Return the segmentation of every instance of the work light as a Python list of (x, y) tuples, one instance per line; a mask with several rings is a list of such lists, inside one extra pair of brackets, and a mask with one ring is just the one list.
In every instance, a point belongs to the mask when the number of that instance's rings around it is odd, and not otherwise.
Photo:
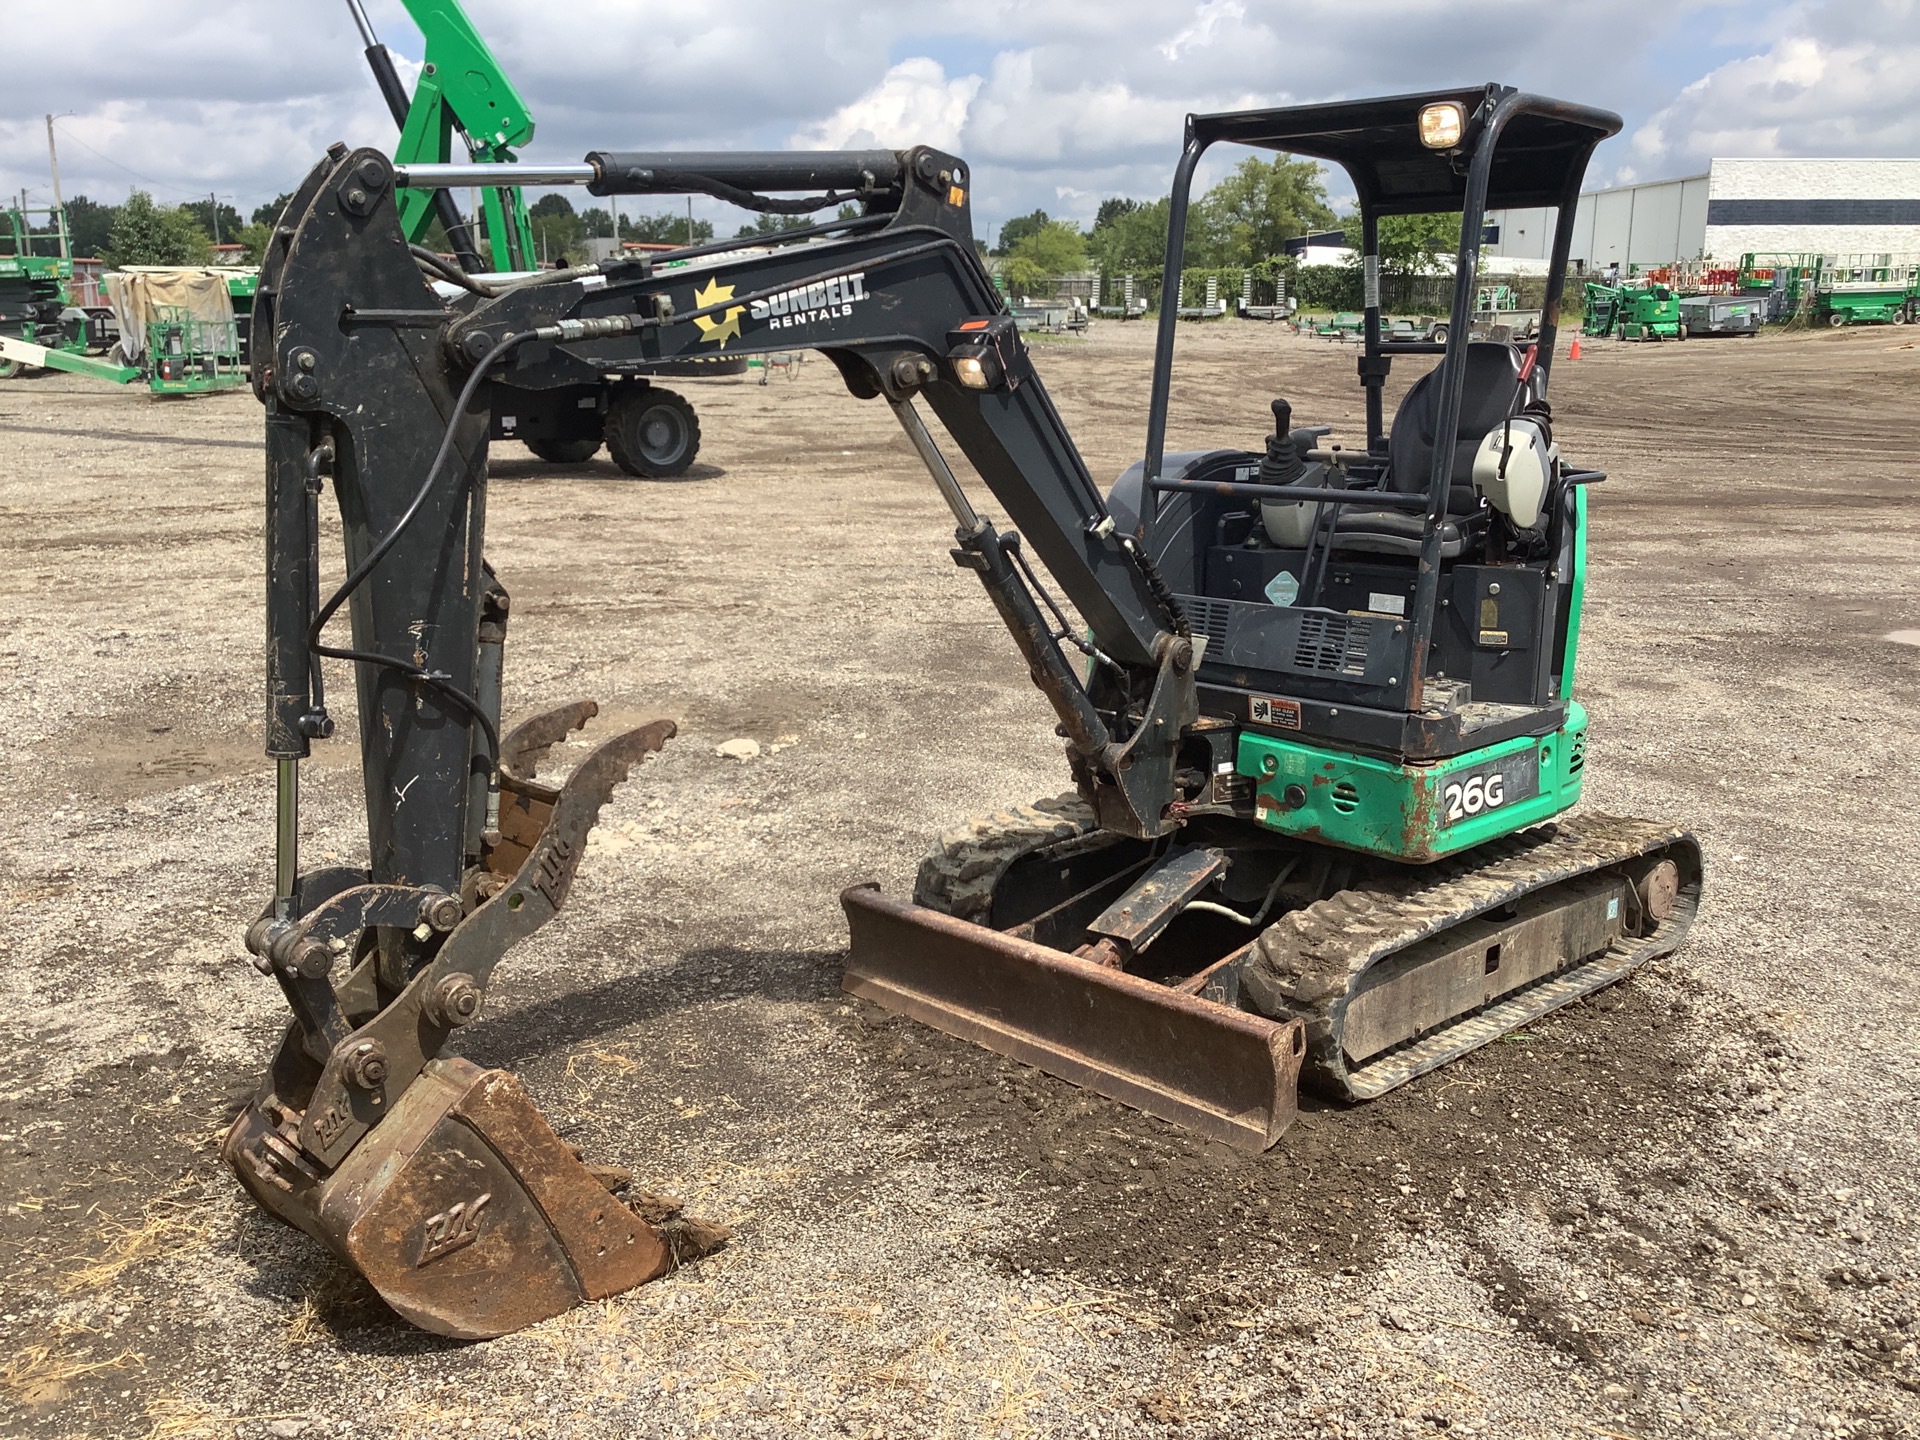
[(1418, 128), (1421, 143), (1430, 149), (1443, 150), (1454, 148), (1459, 144), (1464, 132), (1466, 117), (1464, 107), (1456, 101), (1430, 103), (1421, 109), (1418, 116)]
[(952, 357), (957, 380), (965, 387), (982, 390), (991, 389), (998, 376), (999, 368), (990, 354), (982, 349), (979, 353), (957, 354)]

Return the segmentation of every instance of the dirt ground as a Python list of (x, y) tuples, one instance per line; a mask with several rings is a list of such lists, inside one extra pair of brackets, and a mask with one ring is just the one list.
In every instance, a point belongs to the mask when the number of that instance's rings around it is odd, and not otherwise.
[[(246, 394), (170, 404), (60, 376), (0, 385), (0, 777), (0, 1256), (0, 1432), (31, 1436), (1094, 1436), (1887, 1437), (1920, 1435), (1920, 979), (1915, 966), (1920, 650), (1882, 637), (1920, 626), (1920, 353), (1902, 330), (1589, 349), (1554, 373), (1562, 446), (1611, 475), (1599, 488), (1579, 692), (1593, 714), (1588, 803), (1690, 824), (1706, 846), (1709, 897), (1691, 943), (1674, 960), (1363, 1109), (1314, 1108), (1263, 1158), (1242, 1156), (841, 997), (841, 887), (869, 878), (902, 895), (932, 834), (965, 817), (1065, 788), (1052, 721), (972, 577), (948, 563), (946, 513), (884, 408), (851, 401), (819, 360), (790, 381), (693, 383), (706, 448), (684, 482), (636, 483), (602, 460), (561, 472), (509, 444), (494, 459), (489, 554), (514, 595), (509, 710), (597, 696), (610, 726), (671, 715), (682, 734), (613, 798), (563, 916), (509, 958), (464, 1054), (516, 1070), (570, 1139), (739, 1228), (730, 1246), (661, 1282), (490, 1344), (446, 1343), (406, 1328), (312, 1243), (255, 1213), (213, 1155), (217, 1133), (254, 1083), (285, 1016), (277, 991), (242, 961), (241, 931), (271, 892), (272, 768), (261, 756), (261, 412)], [(1353, 350), (1227, 321), (1182, 331), (1173, 443), (1259, 445), (1273, 395), (1355, 437)], [(1118, 474), (1140, 446), (1150, 335), (1109, 323), (1083, 341), (1038, 342), (1039, 367), (1097, 474)], [(307, 861), (364, 854), (351, 725), (306, 768)], [(744, 764), (714, 753), (740, 736), (764, 747)]]

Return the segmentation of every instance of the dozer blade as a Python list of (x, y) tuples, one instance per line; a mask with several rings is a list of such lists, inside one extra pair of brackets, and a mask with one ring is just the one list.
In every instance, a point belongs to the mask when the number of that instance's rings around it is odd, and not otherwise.
[(869, 885), (842, 892), (852, 938), (842, 987), (856, 996), (1160, 1118), (1254, 1153), (1270, 1147), (1295, 1117), (1297, 1077), (1304, 1049), (1304, 1029), (1298, 1020), (1274, 1020), (1228, 1007), (923, 907), (888, 899)]
[(665, 1236), (608, 1189), (552, 1131), (513, 1076), (454, 1058), (432, 1061), (380, 1125), (334, 1171), (320, 1178), (257, 1102), (240, 1112), (222, 1152), (261, 1206), (316, 1238), (358, 1271), (396, 1312), (427, 1331), (463, 1339), (493, 1338), (651, 1280), (674, 1266), (675, 1257)]

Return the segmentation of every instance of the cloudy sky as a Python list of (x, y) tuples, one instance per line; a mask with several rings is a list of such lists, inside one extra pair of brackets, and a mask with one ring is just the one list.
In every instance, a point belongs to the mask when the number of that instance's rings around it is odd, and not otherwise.
[[(1606, 0), (965, 0), (732, 0), (724, 5), (698, 0), (466, 0), (466, 7), (530, 105), (539, 130), (527, 158), (574, 161), (591, 148), (765, 148), (940, 144), (973, 163), (980, 232), (1036, 206), (1085, 223), (1103, 196), (1164, 193), (1186, 112), (1305, 102), (1496, 80), (1620, 111), (1627, 126), (1597, 154), (1592, 182), (1696, 173), (1713, 155), (1920, 156), (1920, 0)], [(291, 187), (332, 140), (389, 145), (395, 130), (370, 81), (345, 0), (96, 0), (81, 8), (51, 0), (3, 0), (0, 51), (10, 56), (0, 109), (0, 193), (50, 198), (44, 113), (55, 114), (64, 192), (117, 201), (137, 186), (169, 202), (217, 192), (243, 212)], [(366, 0), (375, 28), (411, 77), (423, 43), (399, 0)], [(696, 202), (728, 229), (739, 213)]]

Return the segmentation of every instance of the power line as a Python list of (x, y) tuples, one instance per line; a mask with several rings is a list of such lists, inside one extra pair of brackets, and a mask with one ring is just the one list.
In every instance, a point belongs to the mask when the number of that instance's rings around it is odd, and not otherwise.
[(67, 135), (69, 140), (110, 164), (141, 180), (158, 188), (172, 193), (192, 196), (197, 199), (200, 192), (188, 190), (165, 182), (161, 182), (128, 167), (97, 149), (62, 126), (57, 127)]

